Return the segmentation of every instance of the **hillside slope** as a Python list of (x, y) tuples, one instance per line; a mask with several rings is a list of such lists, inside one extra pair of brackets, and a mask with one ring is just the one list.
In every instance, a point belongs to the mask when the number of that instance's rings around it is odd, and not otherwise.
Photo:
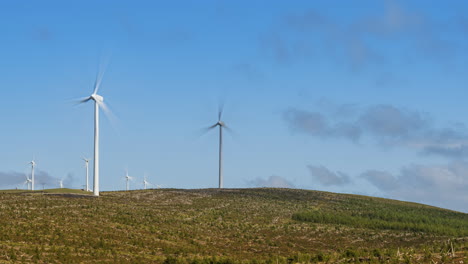
[(417, 262), (422, 263), (459, 263), (468, 257), (468, 214), (460, 213), (422, 205), (370, 197), (301, 190), (264, 188), (260, 189), (216, 189), (186, 190), (164, 189), (123, 192), (103, 192), (100, 198), (79, 194), (62, 194), (55, 190), (48, 193), (38, 192), (0, 193), (0, 262), (75, 263), (112, 262), (121, 263), (195, 263), (210, 262), (229, 263), (243, 261), (278, 263), (305, 262), (325, 262), (336, 263), (352, 261), (383, 263)]

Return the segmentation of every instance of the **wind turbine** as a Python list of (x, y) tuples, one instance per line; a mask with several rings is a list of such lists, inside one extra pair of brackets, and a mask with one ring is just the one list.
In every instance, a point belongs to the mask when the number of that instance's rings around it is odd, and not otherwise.
[(86, 175), (86, 191), (90, 191), (89, 186), (89, 159), (83, 157), (82, 159), (85, 161)]
[(34, 175), (34, 169), (36, 165), (36, 163), (33, 158), (32, 162), (27, 163), (31, 165), (31, 190), (34, 191), (35, 178)]
[(62, 190), (63, 186), (63, 179), (62, 179), (60, 180), (59, 181), (60, 187)]
[(223, 188), (223, 169), (222, 164), (223, 166), (222, 159), (223, 132), (223, 128), (230, 130), (222, 120), (221, 121), (223, 110), (223, 105), (220, 105), (219, 109), (218, 110), (218, 122), (213, 125), (205, 129), (206, 132), (213, 129), (217, 127), (219, 127), (219, 189)]
[(126, 177), (125, 175), (126, 183), (126, 190), (129, 191), (129, 181), (133, 179), (134, 178), (128, 175), (128, 170), (126, 170)]
[(83, 98), (78, 102), (79, 104), (88, 102), (88, 101), (92, 100), (95, 102), (94, 113), (94, 149), (93, 178), (94, 176), (93, 183), (93, 192), (94, 196), (99, 196), (99, 109), (102, 108), (106, 114), (111, 114), (108, 108), (104, 102), (104, 98), (100, 95), (97, 94), (101, 83), (102, 82), (103, 72), (99, 71), (97, 75), (95, 80), (93, 93), (88, 97)]
[(147, 188), (147, 186), (152, 185), (152, 184), (147, 181), (147, 177), (145, 174), (143, 182), (145, 191)]
[(27, 175), (26, 173), (25, 177), (26, 175), (26, 180), (23, 184), (27, 185), (27, 190), (30, 190), (30, 185), (32, 182), (32, 181)]

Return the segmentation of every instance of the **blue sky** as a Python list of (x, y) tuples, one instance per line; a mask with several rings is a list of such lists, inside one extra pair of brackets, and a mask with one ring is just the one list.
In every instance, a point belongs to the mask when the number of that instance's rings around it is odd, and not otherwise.
[(130, 186), (141, 189), (144, 172), (151, 183), (176, 188), (209, 188), (217, 186), (217, 133), (213, 131), (198, 138), (200, 129), (216, 123), (218, 103), (225, 100), (224, 121), (235, 131), (234, 135), (225, 137), (225, 188), (266, 186), (300, 188), (370, 195), (417, 202), (468, 212), (468, 140), (466, 95), (468, 47), (468, 4), (464, 2), (390, 1), (202, 1), (81, 1), (72, 3), (60, 1), (4, 1), (0, 3), (0, 33), (3, 41), (0, 49), (1, 89), (0, 119), (4, 127), (1, 132), (0, 175), (2, 188), (22, 188), (28, 161), (35, 157), (40, 180), (48, 187), (57, 187), (59, 179), (64, 178), (66, 187), (81, 188), (84, 183), (84, 166), (80, 156), (92, 157), (93, 131), (93, 104), (74, 106), (71, 99), (89, 95), (100, 63), (109, 61), (100, 92), (117, 118), (114, 124), (108, 119), (101, 119), (101, 189), (106, 190), (125, 189), (125, 168), (137, 179)]

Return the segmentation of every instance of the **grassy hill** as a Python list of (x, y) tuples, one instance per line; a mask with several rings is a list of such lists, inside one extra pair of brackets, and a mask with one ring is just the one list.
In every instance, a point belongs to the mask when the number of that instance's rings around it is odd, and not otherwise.
[(0, 191), (0, 263), (22, 262), (41, 263), (202, 263), (343, 263), (353, 262), (376, 263), (432, 263), (467, 263), (468, 253), (468, 214), (412, 203), (370, 197), (301, 190), (264, 188), (260, 189), (213, 189), (191, 190), (164, 189), (123, 192), (103, 192), (99, 198), (93, 197), (82, 191), (62, 189), (39, 191)]

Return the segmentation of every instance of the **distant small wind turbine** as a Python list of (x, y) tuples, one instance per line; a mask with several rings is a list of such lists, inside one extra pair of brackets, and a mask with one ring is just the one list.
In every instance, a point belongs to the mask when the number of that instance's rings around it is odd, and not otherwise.
[(129, 176), (128, 174), (128, 170), (126, 170), (126, 177), (125, 175), (126, 183), (126, 190), (129, 191), (129, 181), (134, 179), (132, 178), (134, 177)]
[(144, 188), (146, 191), (147, 187), (153, 185), (152, 183), (151, 185), (151, 183), (147, 181), (147, 176), (145, 173), (143, 182)]
[(33, 158), (32, 162), (27, 163), (31, 165), (31, 190), (34, 191), (35, 187), (35, 180), (34, 173), (34, 169), (36, 165), (36, 163)]
[(90, 191), (89, 186), (89, 159), (88, 159), (84, 157), (82, 158), (85, 162), (86, 174), (86, 189), (84, 190), (89, 191)]
[(217, 127), (219, 127), (219, 188), (223, 188), (223, 166), (222, 168), (223, 163), (222, 156), (223, 136), (223, 128), (228, 130), (229, 131), (230, 130), (222, 120), (221, 121), (223, 110), (223, 105), (220, 105), (219, 109), (218, 110), (218, 121), (213, 125), (205, 129), (204, 128), (205, 132), (207, 132)]
[(93, 183), (93, 192), (94, 196), (99, 196), (99, 109), (101, 108), (106, 114), (111, 115), (110, 111), (104, 102), (104, 98), (100, 95), (97, 94), (101, 83), (102, 82), (103, 72), (99, 71), (96, 78), (94, 85), (94, 90), (92, 94), (88, 97), (83, 98), (77, 102), (80, 104), (88, 102), (88, 101), (92, 100), (95, 102), (94, 121), (94, 162), (93, 164), (94, 168), (93, 172), (94, 176)]
[(30, 190), (30, 185), (32, 182), (32, 181), (26, 174), (26, 181), (22, 184), (25, 184), (27, 188), (27, 190)]
[(59, 180), (60, 189), (61, 188), (63, 188), (63, 179)]

